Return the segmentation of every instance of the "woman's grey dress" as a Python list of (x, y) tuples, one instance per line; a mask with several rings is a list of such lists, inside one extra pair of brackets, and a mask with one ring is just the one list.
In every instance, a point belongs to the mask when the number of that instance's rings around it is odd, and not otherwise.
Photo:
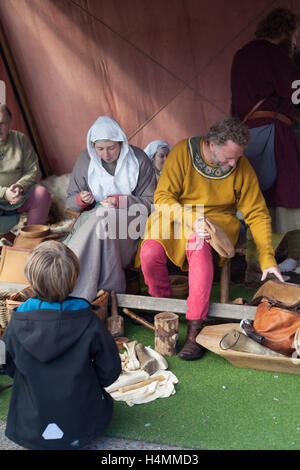
[[(156, 179), (152, 164), (148, 157), (139, 148), (132, 146), (139, 165), (139, 174), (137, 184), (132, 194), (127, 196), (127, 209), (104, 208), (99, 202), (91, 211), (84, 211), (76, 221), (73, 231), (64, 243), (75, 252), (80, 261), (81, 267), (80, 275), (72, 295), (85, 298), (90, 301), (94, 299), (98, 290), (103, 289), (109, 291), (113, 290), (119, 293), (125, 293), (126, 283), (124, 270), (131, 262), (135, 256), (140, 238), (144, 234), (144, 229), (153, 201), (153, 196), (156, 186)], [(83, 190), (91, 191), (88, 185), (88, 170), (90, 159), (87, 151), (83, 151), (79, 156), (72, 173), (67, 194), (67, 207), (76, 211), (81, 210), (76, 203), (76, 195)], [(104, 161), (105, 169), (113, 175), (114, 169), (112, 165), (107, 165)]]

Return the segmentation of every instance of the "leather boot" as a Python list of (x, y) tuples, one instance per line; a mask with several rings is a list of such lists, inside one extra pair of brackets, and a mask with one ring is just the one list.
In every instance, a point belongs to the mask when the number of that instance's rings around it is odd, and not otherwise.
[(188, 320), (188, 325), (187, 338), (185, 343), (182, 349), (178, 355), (181, 359), (188, 360), (193, 360), (201, 358), (205, 352), (205, 348), (196, 342), (195, 340), (198, 334), (202, 328), (203, 320)]

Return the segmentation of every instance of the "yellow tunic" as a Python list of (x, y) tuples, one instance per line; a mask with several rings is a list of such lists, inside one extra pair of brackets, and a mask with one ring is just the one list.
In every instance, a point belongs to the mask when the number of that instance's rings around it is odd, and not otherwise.
[[(196, 158), (207, 169), (203, 173), (189, 149), (189, 139), (185, 139), (174, 146), (165, 163), (154, 196), (155, 211), (149, 217), (143, 240), (154, 239), (160, 242), (163, 246), (169, 259), (183, 270), (189, 270), (186, 255), (186, 247), (187, 241), (193, 230), (192, 223), (197, 216), (195, 206), (203, 204), (204, 214), (224, 230), (234, 246), (239, 238), (240, 222), (236, 215), (238, 209), (243, 215), (244, 221), (250, 228), (258, 250), (260, 265), (262, 270), (271, 266), (276, 266), (271, 240), (271, 220), (253, 168), (244, 155), (240, 158), (235, 168), (224, 176), (218, 176), (219, 168), (206, 162), (202, 151), (202, 139), (200, 143), (200, 157), (196, 154)], [(170, 233), (164, 233), (160, 222), (169, 218), (164, 216), (170, 206), (174, 206), (175, 212), (171, 214)], [(182, 223), (182, 208), (190, 204), (193, 208), (193, 215), (189, 221), (187, 217)], [(174, 221), (181, 224), (182, 228), (180, 237), (174, 231)], [(138, 252), (135, 264), (140, 265)]]

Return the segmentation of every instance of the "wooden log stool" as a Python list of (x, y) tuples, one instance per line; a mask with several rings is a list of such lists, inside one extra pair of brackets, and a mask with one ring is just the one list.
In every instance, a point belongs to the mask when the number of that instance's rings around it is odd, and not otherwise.
[(171, 356), (176, 355), (177, 351), (178, 338), (178, 334), (179, 316), (171, 312), (162, 312), (154, 316), (155, 336), (155, 350), (164, 356)]

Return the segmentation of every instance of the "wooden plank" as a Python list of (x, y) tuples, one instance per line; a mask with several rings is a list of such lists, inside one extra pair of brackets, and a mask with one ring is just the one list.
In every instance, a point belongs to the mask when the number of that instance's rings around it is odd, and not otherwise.
[[(141, 310), (159, 312), (168, 311), (179, 314), (185, 314), (187, 311), (187, 307), (186, 300), (167, 298), (158, 298), (143, 296), (124, 294), (117, 294), (118, 307)], [(208, 315), (209, 318), (219, 318), (237, 320), (248, 319), (253, 320), (256, 312), (256, 307), (242, 305), (230, 304), (211, 303)]]
[[(144, 296), (124, 294), (116, 294), (118, 306), (120, 308), (126, 308), (139, 310), (159, 312), (168, 311), (175, 313), (184, 315), (187, 311), (187, 307), (186, 300), (170, 298), (156, 298), (148, 296)], [(235, 320), (238, 321), (247, 318), (254, 321), (256, 311), (256, 307), (232, 304), (211, 303), (208, 315), (209, 318), (215, 318)], [(0, 292), (17, 292), (29, 286), (21, 284), (3, 283), (0, 283)]]

